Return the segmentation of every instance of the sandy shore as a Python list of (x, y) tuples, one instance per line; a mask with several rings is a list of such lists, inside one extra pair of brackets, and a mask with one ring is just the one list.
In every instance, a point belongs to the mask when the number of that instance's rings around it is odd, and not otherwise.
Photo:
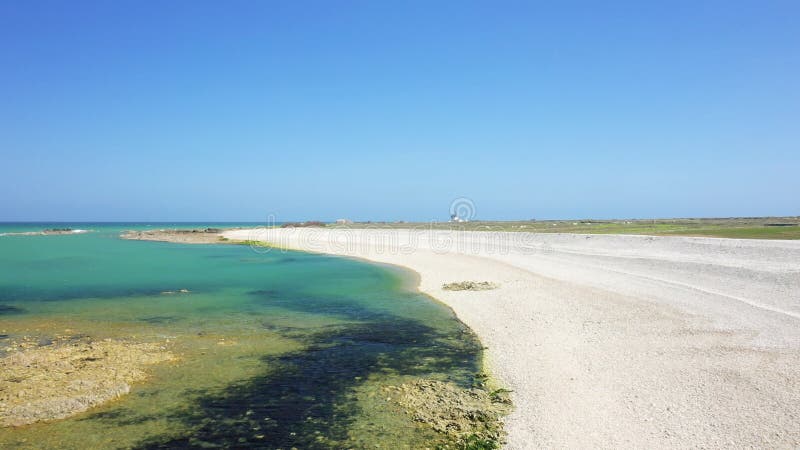
[[(311, 229), (230, 230), (223, 235), (231, 240), (258, 240), (286, 248), (350, 256), (407, 267), (420, 273), (420, 290), (450, 305), (461, 320), (473, 329), (487, 346), (490, 371), (513, 392), (515, 411), (507, 418), (508, 448), (567, 447), (795, 447), (800, 445), (800, 241), (765, 241), (704, 238), (396, 230), (337, 230)], [(496, 282), (498, 289), (474, 292), (442, 290), (442, 284), (468, 280)]]

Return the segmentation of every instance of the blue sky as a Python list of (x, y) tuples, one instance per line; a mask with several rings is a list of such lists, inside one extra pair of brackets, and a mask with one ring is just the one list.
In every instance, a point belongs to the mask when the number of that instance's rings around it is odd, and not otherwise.
[(365, 220), (446, 220), (451, 199), (465, 196), (476, 204), (478, 218), (489, 219), (800, 215), (800, 1), (541, 2), (369, 1), (127, 2), (5, 1), (0, 3), (0, 220), (260, 220), (270, 213), (282, 220), (351, 218)]

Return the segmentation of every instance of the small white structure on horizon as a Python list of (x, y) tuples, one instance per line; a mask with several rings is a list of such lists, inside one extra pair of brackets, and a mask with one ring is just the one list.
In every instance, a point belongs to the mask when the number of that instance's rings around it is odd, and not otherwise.
[(456, 214), (451, 214), (450, 221), (451, 222), (461, 223), (468, 222), (468, 219), (462, 218), (460, 217)]
[(335, 223), (339, 225), (343, 225), (352, 224), (353, 222), (352, 220), (348, 219), (337, 219)]

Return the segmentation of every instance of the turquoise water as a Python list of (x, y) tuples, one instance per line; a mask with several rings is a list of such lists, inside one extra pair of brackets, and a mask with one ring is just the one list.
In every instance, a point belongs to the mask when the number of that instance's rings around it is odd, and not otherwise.
[[(265, 448), (412, 448), (436, 444), (440, 438), (383, 398), (381, 387), (419, 377), (434, 378), (469, 386), (480, 369), (480, 344), (448, 308), (415, 291), (410, 273), (349, 259), (275, 250), (262, 254), (240, 245), (196, 245), (120, 240), (118, 232), (127, 229), (165, 228), (166, 224), (1, 224), (0, 233), (71, 227), (94, 230), (87, 234), (50, 236), (0, 236), (0, 355), (12, 351), (8, 343), (26, 337), (47, 341), (54, 336), (68, 334), (105, 338), (168, 342), (180, 361), (153, 367), (150, 380), (134, 386), (129, 396), (65, 420), (0, 430), (0, 448), (167, 448), (221, 446), (257, 446)], [(179, 224), (184, 227), (232, 226), (232, 224)], [(187, 289), (186, 294), (164, 294)]]

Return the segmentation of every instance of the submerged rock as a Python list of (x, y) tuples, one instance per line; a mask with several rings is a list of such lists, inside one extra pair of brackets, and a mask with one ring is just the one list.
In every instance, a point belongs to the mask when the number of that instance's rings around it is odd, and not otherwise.
[(0, 315), (11, 314), (19, 314), (24, 312), (24, 310), (20, 308), (15, 306), (9, 305), (0, 304)]
[(42, 421), (66, 418), (129, 393), (131, 384), (147, 379), (146, 366), (176, 359), (164, 346), (154, 343), (135, 343), (109, 340), (95, 341), (84, 339), (77, 341), (67, 338), (42, 346), (33, 346), (24, 342), (14, 346), (17, 350), (0, 359), (0, 426), (20, 426)]
[(478, 448), (497, 448), (503, 442), (504, 434), (501, 418), (511, 410), (511, 403), (505, 389), (492, 392), (476, 388), (466, 389), (450, 383), (426, 379), (422, 379), (398, 386), (387, 387), (387, 391), (393, 391), (392, 396), (416, 421), (427, 425), (461, 447)]

